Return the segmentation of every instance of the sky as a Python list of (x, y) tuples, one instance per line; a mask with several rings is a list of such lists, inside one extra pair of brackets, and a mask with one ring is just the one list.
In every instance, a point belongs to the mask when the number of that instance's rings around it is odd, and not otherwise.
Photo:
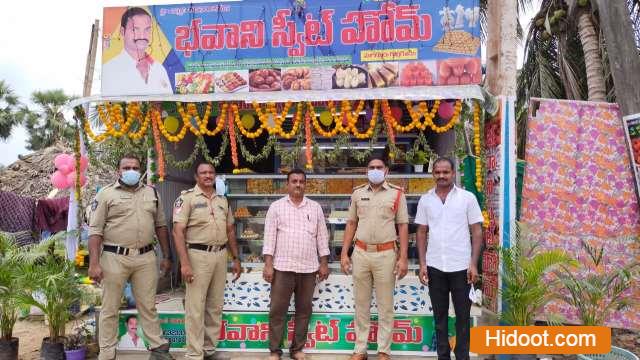
[[(27, 103), (32, 92), (38, 90), (61, 89), (68, 95), (82, 95), (86, 58), (89, 47), (91, 27), (95, 19), (102, 20), (102, 8), (108, 6), (166, 4), (186, 2), (179, 0), (143, 0), (138, 1), (110, 0), (97, 1), (89, 0), (78, 1), (23, 0), (4, 2), (0, 14), (0, 78), (6, 81), (23, 103)], [(0, 141), (0, 164), (8, 165), (14, 162), (19, 155), (30, 152), (25, 148), (27, 135), (23, 128), (16, 128), (7, 142)], [(100, 93), (100, 53), (98, 49), (92, 94)], [(521, 17), (522, 26), (527, 26), (533, 11), (529, 11)], [(26, 17), (18, 16), (22, 12)], [(25, 18), (30, 22), (26, 25)]]

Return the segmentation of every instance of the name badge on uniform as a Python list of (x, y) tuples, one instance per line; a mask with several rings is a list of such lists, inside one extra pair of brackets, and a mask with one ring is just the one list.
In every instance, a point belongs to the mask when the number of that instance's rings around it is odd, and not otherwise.
[(364, 201), (368, 201), (371, 199), (369, 198), (362, 198), (359, 200)]
[(194, 205), (193, 204), (193, 209), (203, 208), (207, 208), (209, 206), (205, 203), (198, 203)]

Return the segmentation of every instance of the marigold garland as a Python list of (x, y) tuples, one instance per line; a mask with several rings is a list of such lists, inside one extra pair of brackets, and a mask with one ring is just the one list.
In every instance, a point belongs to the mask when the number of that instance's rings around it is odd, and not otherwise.
[(230, 114), (231, 110), (229, 110), (229, 112), (227, 116), (228, 122), (228, 128), (231, 147), (231, 152), (232, 162), (234, 166), (234, 168), (238, 168), (239, 164), (237, 147), (236, 138), (235, 127), (233, 121), (233, 117), (231, 113)]
[[(423, 131), (427, 128), (428, 124), (432, 122), (436, 115), (440, 105), (440, 100), (435, 100), (432, 108), (429, 111), (426, 101), (422, 101), (418, 103), (418, 111), (415, 110), (412, 102), (408, 100), (404, 102), (407, 110), (412, 120), (412, 123), (404, 127), (399, 124), (395, 125), (396, 130), (400, 132), (405, 132), (410, 131), (413, 127)], [(423, 122), (420, 121), (423, 116), (426, 120)], [(410, 129), (409, 126), (413, 126)]]
[(225, 126), (226, 120), (225, 115), (226, 117), (228, 107), (228, 103), (223, 103), (220, 109), (220, 111), (216, 120), (216, 126), (213, 130), (209, 130), (207, 126), (208, 126), (208, 117), (200, 123), (199, 128), (201, 135), (214, 136), (221, 132)]
[(348, 127), (354, 137), (361, 140), (370, 138), (373, 134), (376, 125), (378, 114), (378, 107), (379, 105), (377, 100), (374, 101), (374, 107), (372, 111), (372, 116), (369, 123), (369, 127), (366, 132), (360, 133), (356, 126), (357, 124), (359, 114), (363, 111), (364, 107), (364, 101), (361, 100), (358, 106), (357, 106), (355, 114), (351, 112), (351, 104), (347, 101), (343, 102), (342, 106), (346, 112), (348, 119)]
[[(265, 111), (263, 111), (259, 104), (255, 100), (252, 104), (260, 121), (262, 125), (267, 131), (271, 135), (280, 135), (288, 139), (295, 135), (295, 132), (291, 133), (285, 133), (282, 128), (282, 124), (283, 124), (290, 109), (292, 105), (292, 101), (287, 101), (284, 106), (282, 112), (278, 114), (276, 106), (274, 102), (267, 103)], [(275, 127), (270, 127), (268, 124), (268, 117), (270, 113), (274, 117)], [(297, 130), (296, 124), (294, 122), (294, 128)], [(290, 134), (290, 137), (286, 137), (285, 134)]]
[[(283, 128), (282, 129), (282, 124), (285, 120), (276, 120), (276, 126), (277, 130), (281, 137), (286, 139), (290, 139), (294, 137), (298, 132), (300, 125), (302, 121), (303, 103), (297, 103), (297, 109), (296, 113), (293, 118), (293, 124), (291, 129), (289, 132), (285, 132)], [(275, 104), (274, 107), (275, 110)]]
[(133, 140), (138, 140), (140, 139), (146, 134), (148, 126), (150, 122), (151, 118), (151, 110), (149, 109), (146, 114), (144, 118), (144, 120), (141, 124), (139, 129), (135, 132), (126, 134)]
[(474, 147), (476, 158), (475, 157), (476, 167), (476, 189), (481, 192), (482, 186), (482, 168), (481, 153), (480, 130), (480, 107), (477, 102), (474, 102), (473, 116), (474, 138)]
[[(176, 102), (177, 110), (181, 117), (183, 121), (184, 126), (191, 131), (194, 135), (199, 136), (201, 135), (199, 130), (202, 121), (199, 116), (197, 109), (194, 103), (187, 103), (187, 111), (184, 110), (180, 102)], [(196, 122), (197, 127), (194, 126), (191, 121), (192, 117)], [(210, 113), (211, 107), (208, 103), (207, 108)], [(208, 116), (205, 110), (205, 119), (208, 120)]]
[[(305, 129), (306, 147), (305, 151), (306, 159), (306, 163), (305, 167), (308, 171), (313, 169), (312, 152), (312, 145), (311, 122), (311, 116), (308, 108), (305, 117)], [(299, 110), (301, 106), (299, 104), (298, 108)]]
[[(325, 131), (322, 126), (318, 120), (319, 114), (316, 114), (313, 104), (309, 101), (307, 104), (307, 110), (311, 112), (312, 123), (317, 133), (324, 137), (333, 137), (339, 133), (343, 132), (342, 121), (334, 121), (335, 127), (330, 131)], [(332, 115), (333, 117), (333, 112)]]
[(176, 143), (182, 140), (186, 135), (188, 128), (187, 123), (183, 123), (181, 130), (175, 135), (171, 135), (166, 129), (162, 121), (160, 112), (156, 109), (152, 109), (152, 119), (154, 123), (156, 123), (160, 131), (165, 138), (170, 142)]
[(88, 117), (85, 117), (84, 122), (84, 128), (85, 132), (89, 138), (96, 142), (101, 142), (105, 140), (109, 133), (105, 132), (96, 136), (93, 132), (89, 123), (89, 121)]
[(344, 133), (348, 133), (349, 131), (348, 124), (347, 127), (342, 126), (343, 123), (346, 116), (345, 109), (343, 108), (340, 109), (340, 112), (337, 112), (334, 102), (331, 99), (327, 104), (330, 111), (334, 119), (334, 122), (339, 123), (341, 126), (341, 130), (340, 132)]
[(161, 121), (161, 117), (159, 111), (156, 109), (149, 110), (158, 115), (153, 117), (156, 119), (152, 123), (152, 129), (157, 159), (156, 158), (157, 170), (157, 174), (159, 182), (164, 182), (165, 170), (164, 154), (163, 150), (160, 136), (160, 132), (158, 128)]
[(235, 122), (242, 135), (250, 139), (254, 139), (260, 136), (266, 126), (262, 121), (258, 129), (252, 132), (245, 128), (240, 118), (240, 113), (237, 105), (233, 103), (232, 107), (234, 115)]

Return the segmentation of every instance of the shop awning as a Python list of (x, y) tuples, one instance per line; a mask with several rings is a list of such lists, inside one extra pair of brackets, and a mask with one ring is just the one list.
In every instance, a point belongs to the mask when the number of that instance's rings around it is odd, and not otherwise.
[(452, 86), (399, 87), (363, 89), (349, 89), (325, 91), (312, 91), (260, 92), (226, 93), (175, 95), (170, 94), (160, 95), (103, 96), (99, 95), (81, 98), (71, 101), (68, 105), (72, 107), (89, 103), (112, 102), (145, 102), (162, 101), (185, 102), (234, 101), (252, 102), (256, 101), (261, 103), (268, 102), (281, 102), (292, 101), (296, 102), (309, 101), (348, 100), (371, 100), (375, 99), (408, 100), (414, 101), (421, 100), (452, 99), (473, 99), (484, 100), (482, 88), (477, 85), (458, 85)]

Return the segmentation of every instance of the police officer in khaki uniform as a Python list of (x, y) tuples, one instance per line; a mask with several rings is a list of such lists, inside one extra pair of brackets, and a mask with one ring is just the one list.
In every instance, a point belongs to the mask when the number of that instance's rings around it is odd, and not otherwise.
[[(367, 343), (370, 327), (370, 310), (372, 294), (372, 287), (375, 287), (378, 313), (378, 326), (377, 339), (378, 359), (389, 359), (394, 317), (394, 292), (396, 276), (400, 280), (407, 274), (408, 264), (407, 256), (408, 250), (408, 213), (405, 195), (402, 188), (385, 182), (385, 178), (389, 169), (381, 158), (372, 158), (368, 164), (368, 183), (355, 188), (351, 198), (348, 221), (345, 231), (341, 256), (341, 268), (347, 275), (352, 271), (354, 295), (356, 344), (351, 360), (367, 360)], [(355, 245), (351, 261), (347, 253), (353, 241)], [(399, 253), (396, 246), (397, 238), (400, 242)]]
[(234, 281), (239, 278), (241, 271), (234, 225), (234, 217), (225, 197), (216, 195), (214, 187), (215, 179), (215, 167), (208, 163), (199, 163), (196, 168), (195, 174), (196, 186), (183, 192), (175, 201), (173, 212), (173, 231), (175, 246), (180, 259), (182, 279), (186, 284), (185, 309), (185, 326), (187, 337), (187, 350), (184, 359), (203, 360), (213, 359), (220, 332), (221, 320), (224, 301), (224, 293), (227, 269), (227, 245), (233, 257), (232, 270), (235, 276)]
[(125, 282), (130, 279), (137, 309), (148, 347), (151, 351), (151, 359), (173, 359), (169, 353), (169, 342), (163, 338), (155, 303), (158, 275), (156, 256), (153, 243), (155, 234), (159, 241), (164, 257), (160, 265), (165, 274), (171, 269), (170, 251), (167, 228), (161, 200), (154, 188), (140, 183), (140, 161), (135, 155), (127, 154), (119, 160), (118, 181), (105, 187), (97, 194), (92, 206), (89, 235), (89, 248), (90, 254), (89, 277), (103, 285), (102, 306), (99, 322), (99, 330), (100, 360), (111, 360), (116, 358), (116, 352), (118, 329), (118, 316)]

